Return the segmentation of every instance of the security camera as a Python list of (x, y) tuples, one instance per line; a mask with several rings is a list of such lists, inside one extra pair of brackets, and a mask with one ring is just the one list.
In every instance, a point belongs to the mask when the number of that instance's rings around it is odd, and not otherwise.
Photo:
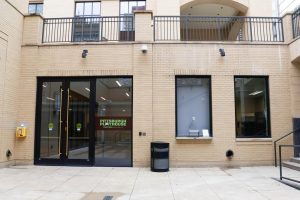
[(142, 45), (141, 49), (142, 53), (147, 53), (148, 49), (148, 47), (145, 43), (144, 45)]

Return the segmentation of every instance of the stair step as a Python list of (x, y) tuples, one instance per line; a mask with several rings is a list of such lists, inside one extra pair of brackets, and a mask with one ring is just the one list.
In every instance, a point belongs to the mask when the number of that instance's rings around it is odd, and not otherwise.
[(290, 162), (294, 162), (300, 164), (300, 158), (298, 157), (294, 157), (290, 159)]
[(285, 167), (295, 170), (300, 171), (300, 164), (298, 163), (286, 161), (287, 162), (283, 162), (282, 165)]

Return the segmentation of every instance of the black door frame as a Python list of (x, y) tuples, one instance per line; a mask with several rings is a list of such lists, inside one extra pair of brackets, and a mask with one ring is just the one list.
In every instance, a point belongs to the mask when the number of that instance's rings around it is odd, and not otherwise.
[[(96, 78), (131, 78), (133, 86), (133, 76), (100, 76), (98, 77), (37, 77), (36, 109), (35, 120), (35, 129), (34, 152), (34, 165), (44, 165), (75, 166), (93, 166), (95, 163), (95, 113), (94, 113), (96, 105)], [(61, 154), (60, 159), (40, 158), (40, 139), (41, 119), (42, 97), (42, 82), (62, 82), (62, 87), (65, 92), (69, 88), (72, 81), (82, 82), (86, 81), (90, 81), (90, 104), (89, 115), (90, 119), (89, 134), (89, 160), (79, 159), (68, 159), (65, 155)], [(66, 112), (67, 103), (66, 92), (62, 98), (62, 118), (66, 119)], [(63, 131), (61, 135), (61, 149), (66, 150), (66, 136), (65, 132), (62, 128)], [(133, 165), (133, 131), (131, 131), (131, 168)], [(131, 115), (133, 118), (133, 94), (132, 97)], [(64, 127), (66, 127), (66, 120), (63, 120), (62, 127)], [(133, 119), (132, 122), (132, 128), (133, 126)]]

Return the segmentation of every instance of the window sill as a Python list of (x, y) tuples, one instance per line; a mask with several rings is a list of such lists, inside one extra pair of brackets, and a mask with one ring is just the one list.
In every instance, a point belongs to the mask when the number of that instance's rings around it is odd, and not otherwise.
[(211, 140), (214, 138), (212, 137), (176, 137), (176, 140)]
[(272, 138), (236, 138), (236, 142), (273, 142)]

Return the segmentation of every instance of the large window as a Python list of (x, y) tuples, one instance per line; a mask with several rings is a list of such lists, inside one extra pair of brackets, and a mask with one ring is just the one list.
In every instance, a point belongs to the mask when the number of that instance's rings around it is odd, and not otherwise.
[(100, 35), (100, 19), (95, 17), (100, 17), (101, 15), (101, 8), (100, 1), (87, 1), (83, 2), (76, 2), (75, 5), (75, 17), (74, 26), (73, 41), (77, 42), (86, 41), (99, 41)]
[(235, 77), (235, 100), (236, 122), (236, 138), (264, 138), (271, 137), (270, 130), (269, 104), (268, 87), (268, 77)]
[[(123, 16), (120, 29), (120, 34), (121, 40), (122, 40), (128, 36), (128, 32), (133, 31), (133, 21), (132, 23), (133, 18), (126, 18), (126, 16), (133, 16), (135, 10), (145, 10), (146, 8), (146, 1), (144, 0), (138, 0), (132, 1), (124, 0), (120, 0), (120, 16)], [(130, 32), (129, 34), (130, 38), (134, 36), (131, 33)], [(125, 35), (124, 37), (124, 33), (125, 31)]]
[(101, 9), (100, 6), (100, 1), (95, 1), (91, 2), (88, 1), (84, 2), (76, 2), (75, 7), (75, 16), (80, 17), (89, 17), (100, 16)]
[(28, 13), (31, 14), (43, 14), (43, 4), (41, 3), (29, 3), (28, 9)]
[(185, 77), (178, 76), (176, 79), (176, 109), (177, 137), (212, 137), (211, 109), (211, 81), (210, 77), (197, 77), (193, 76), (189, 77)]
[(127, 15), (131, 15), (133, 14), (135, 10), (145, 10), (146, 8), (146, 1), (144, 0), (138, 0), (132, 1), (124, 0), (120, 0), (120, 15), (122, 16)]

